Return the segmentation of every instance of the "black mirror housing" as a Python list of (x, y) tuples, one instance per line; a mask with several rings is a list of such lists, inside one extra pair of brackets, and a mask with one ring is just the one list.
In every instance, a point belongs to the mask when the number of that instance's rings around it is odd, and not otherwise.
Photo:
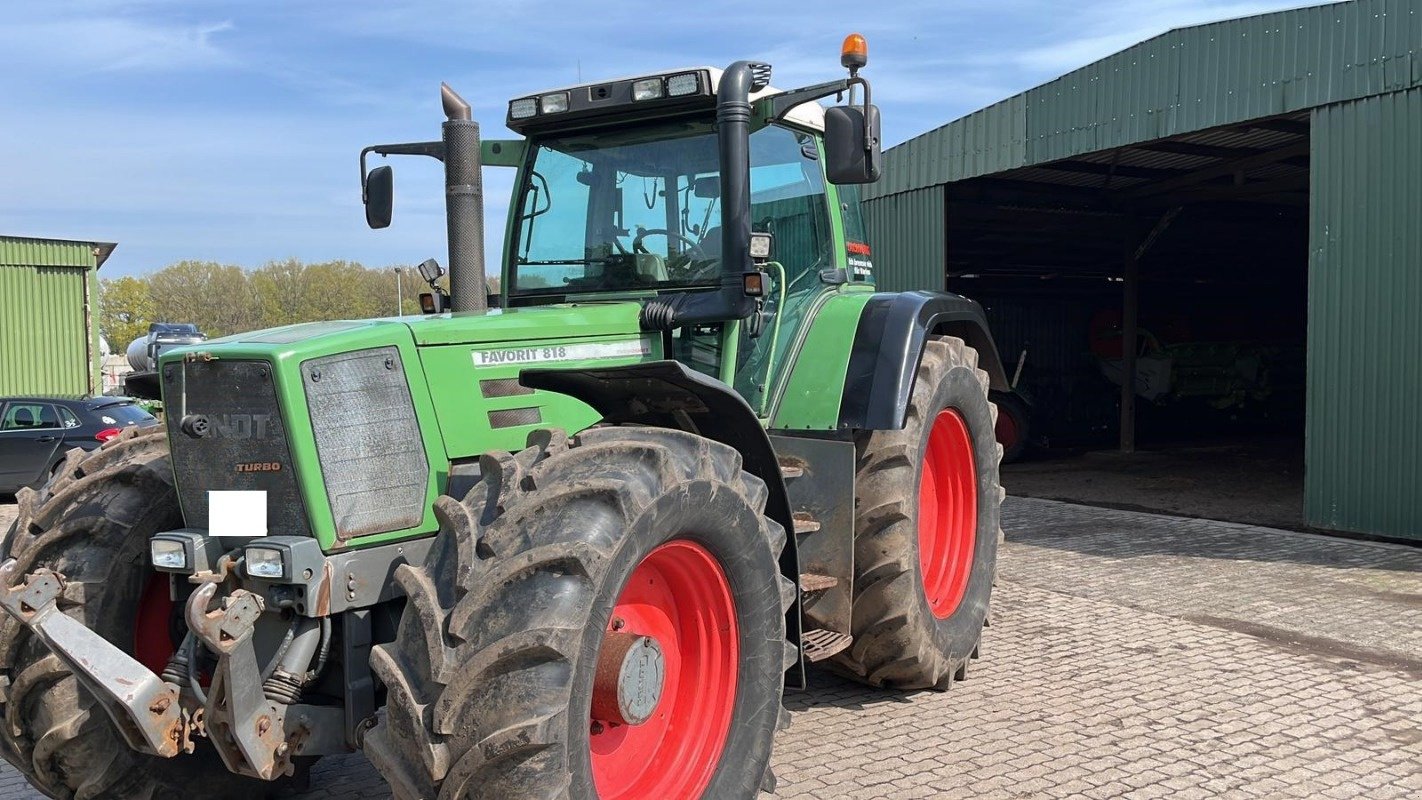
[(879, 110), (874, 104), (860, 106), (838, 106), (825, 109), (825, 126), (826, 173), (830, 182), (836, 184), (863, 184), (876, 182), (882, 174), (882, 159)]
[(390, 225), (393, 212), (393, 171), (390, 166), (384, 165), (372, 169), (365, 178), (363, 193), (367, 225), (373, 229), (383, 229)]

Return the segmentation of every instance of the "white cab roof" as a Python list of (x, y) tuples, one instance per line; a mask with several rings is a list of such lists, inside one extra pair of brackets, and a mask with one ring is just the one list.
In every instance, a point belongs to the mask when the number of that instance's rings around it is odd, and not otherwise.
[[(691, 66), (670, 69), (654, 73), (623, 76), (618, 78), (594, 81), (568, 86), (553, 87), (542, 91), (518, 95), (518, 97), (530, 97), (557, 91), (571, 90), (627, 80), (703, 70), (709, 72), (712, 91), (718, 90), (723, 69), (706, 66)], [(807, 102), (792, 108), (785, 116), (786, 121), (818, 131), (824, 131), (824, 108), (816, 102)], [(750, 100), (755, 101), (767, 96), (777, 94), (783, 91), (773, 86), (768, 86), (758, 92), (752, 93)]]

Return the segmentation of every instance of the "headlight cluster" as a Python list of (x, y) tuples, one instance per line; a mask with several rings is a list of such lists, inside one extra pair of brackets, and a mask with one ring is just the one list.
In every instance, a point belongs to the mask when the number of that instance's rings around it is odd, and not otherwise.
[(692, 72), (663, 77), (655, 77), (637, 80), (632, 85), (632, 97), (635, 102), (666, 97), (680, 97), (698, 93), (701, 89), (699, 73)]
[(539, 114), (548, 114), (564, 112), (569, 109), (569, 92), (564, 91), (550, 93), (535, 97), (522, 98), (510, 102), (509, 115), (511, 119), (525, 119), (533, 117)]
[[(634, 79), (630, 83), (630, 101), (639, 102), (668, 98), (682, 98), (709, 93), (708, 77), (703, 70)], [(559, 114), (574, 110), (569, 89), (512, 100), (509, 104), (508, 118), (512, 121), (521, 121), (543, 116)], [(629, 98), (627, 84), (623, 81), (586, 88), (592, 102), (596, 105), (626, 103)], [(586, 103), (581, 103), (576, 110), (581, 113), (591, 110)]]

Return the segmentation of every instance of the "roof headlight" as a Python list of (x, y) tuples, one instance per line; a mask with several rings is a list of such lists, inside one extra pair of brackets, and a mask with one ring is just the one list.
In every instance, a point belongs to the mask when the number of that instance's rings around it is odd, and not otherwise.
[(510, 102), (509, 109), (509, 115), (511, 119), (525, 119), (535, 116), (538, 112), (538, 102), (537, 98), (522, 98)]
[(632, 85), (632, 100), (641, 101), (661, 98), (664, 94), (664, 88), (662, 79), (658, 77), (634, 81)]
[(675, 97), (696, 94), (700, 89), (700, 82), (698, 73), (684, 73), (669, 77), (666, 82), (666, 89), (668, 96)]
[(541, 112), (545, 114), (552, 113), (557, 113), (567, 111), (569, 106), (569, 96), (567, 92), (558, 92), (542, 95), (539, 99)]

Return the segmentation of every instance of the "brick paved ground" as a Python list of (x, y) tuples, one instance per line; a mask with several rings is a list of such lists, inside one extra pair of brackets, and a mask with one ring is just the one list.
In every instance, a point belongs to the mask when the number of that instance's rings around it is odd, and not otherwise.
[[(775, 760), (782, 798), (1281, 797), (1394, 799), (1422, 794), (1422, 549), (1360, 543), (1225, 524), (1013, 499), (1004, 513), (1008, 536), (992, 626), (969, 679), (947, 693), (885, 694), (818, 674), (811, 691), (790, 696), (795, 724), (780, 736)], [(371, 800), (388, 795), (371, 767), (357, 754), (318, 765), (314, 790), (298, 797)], [(0, 800), (38, 797), (6, 766), (0, 774)]]

